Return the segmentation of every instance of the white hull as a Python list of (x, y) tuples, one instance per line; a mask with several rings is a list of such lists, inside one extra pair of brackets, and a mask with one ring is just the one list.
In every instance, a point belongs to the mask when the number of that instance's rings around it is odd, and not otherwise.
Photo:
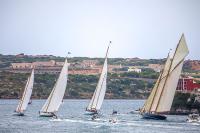
[(42, 117), (53, 117), (55, 115), (53, 113), (47, 112), (41, 112), (38, 114)]
[(198, 122), (200, 123), (200, 118), (199, 114), (190, 114), (187, 119), (186, 121), (190, 123), (191, 123), (195, 122), (193, 123)]
[(200, 119), (198, 120), (194, 119), (196, 120), (188, 119), (187, 118), (187, 122), (192, 123), (197, 123), (195, 122), (200, 123)]

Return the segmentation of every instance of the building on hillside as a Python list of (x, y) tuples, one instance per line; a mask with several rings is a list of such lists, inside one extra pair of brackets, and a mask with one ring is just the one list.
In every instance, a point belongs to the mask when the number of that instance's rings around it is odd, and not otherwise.
[[(16, 73), (28, 73), (30, 72), (32, 67), (35, 69), (35, 73), (40, 74), (48, 73), (51, 74), (56, 74), (60, 73), (61, 70), (63, 65), (64, 65), (64, 62), (57, 62), (54, 60), (49, 60), (51, 61), (39, 62), (39, 61), (31, 63), (11, 63), (10, 69), (9, 67), (7, 70), (8, 71)], [(68, 64), (70, 65), (69, 62)]]
[(26, 56), (24, 53), (19, 53), (21, 54), (17, 54), (16, 57), (18, 58), (22, 58)]
[[(63, 65), (64, 65), (64, 62), (57, 62), (54, 60), (49, 60), (51, 61), (42, 62), (24, 63), (11, 63), (11, 64), (10, 68), (4, 69), (4, 70), (15, 73), (30, 73), (31, 71), (32, 66), (34, 67), (36, 75), (37, 74), (46, 74), (44, 73), (53, 74), (59, 74), (61, 70)], [(102, 70), (102, 66), (99, 68), (89, 68), (85, 66), (84, 66), (80, 63), (73, 63), (72, 65), (68, 63), (70, 67), (69, 68), (69, 74), (77, 74), (88, 75), (92, 75), (99, 74)], [(87, 65), (95, 63), (93, 62), (94, 63), (90, 63)]]
[(148, 67), (152, 69), (156, 72), (160, 72), (163, 68), (163, 65), (159, 64), (149, 64)]
[(98, 60), (83, 60), (81, 64), (84, 68), (91, 67), (97, 66), (96, 65), (98, 62)]
[(177, 86), (177, 91), (186, 92), (192, 92), (192, 91), (200, 89), (200, 84), (199, 84), (194, 81), (194, 78), (190, 77), (183, 77), (185, 78), (180, 78)]
[(128, 72), (134, 72), (141, 73), (142, 70), (138, 68), (134, 67), (129, 67), (128, 70)]
[[(114, 69), (117, 69), (123, 67), (120, 65), (108, 65), (108, 72), (114, 72)], [(103, 65), (99, 65), (92, 68), (95, 69), (99, 69), (100, 73), (102, 71)]]
[(95, 75), (100, 73), (100, 70), (98, 69), (82, 69), (80, 70), (69, 70), (69, 74), (73, 74), (74, 76), (74, 74), (85, 75)]
[(62, 66), (63, 66), (64, 62), (56, 62), (55, 60), (52, 60), (44, 62), (40, 62), (36, 61), (38, 62), (28, 63), (11, 63), (11, 68), (14, 69), (28, 69), (29, 68), (30, 69), (32, 67), (36, 68), (47, 67)]

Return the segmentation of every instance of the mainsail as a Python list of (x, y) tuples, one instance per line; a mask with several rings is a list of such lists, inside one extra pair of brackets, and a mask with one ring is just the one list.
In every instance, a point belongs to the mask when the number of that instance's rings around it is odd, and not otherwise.
[(33, 68), (30, 76), (27, 81), (23, 94), (16, 109), (16, 112), (21, 113), (23, 113), (26, 109), (28, 105), (28, 103), (30, 100), (32, 92), (34, 81), (34, 70)]
[(63, 66), (58, 79), (55, 84), (55, 85), (48, 98), (41, 110), (40, 112), (47, 113), (52, 113), (57, 112), (62, 102), (66, 88), (67, 84), (68, 72), (68, 66), (67, 57), (66, 59)]
[(107, 63), (107, 58), (108, 54), (109, 46), (108, 46), (106, 54), (104, 63), (103, 68), (101, 73), (100, 78), (99, 80), (96, 88), (92, 98), (86, 110), (89, 111), (96, 111), (100, 110), (101, 106), (103, 102), (106, 90), (106, 86), (107, 74), (107, 68), (108, 70)]
[(182, 35), (180, 40), (178, 44), (172, 59), (171, 60), (170, 55), (168, 55), (164, 68), (160, 74), (160, 75), (150, 95), (145, 103), (141, 112), (157, 112), (155, 113), (169, 112), (174, 98), (175, 92), (181, 72), (183, 64), (185, 58), (188, 54), (189, 52), (185, 39), (184, 35)]

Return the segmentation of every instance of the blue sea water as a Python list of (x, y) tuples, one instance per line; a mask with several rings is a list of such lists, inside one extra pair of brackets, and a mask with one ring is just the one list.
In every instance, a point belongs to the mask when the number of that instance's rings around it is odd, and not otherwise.
[[(168, 117), (166, 121), (146, 120), (140, 118), (142, 117), (138, 114), (130, 114), (129, 112), (133, 110), (137, 109), (143, 105), (144, 101), (142, 100), (105, 100), (103, 104), (102, 111), (103, 116), (101, 118), (94, 121), (91, 120), (91, 116), (84, 115), (86, 106), (90, 100), (64, 100), (64, 102), (61, 106), (59, 111), (57, 114), (59, 118), (58, 119), (50, 118), (39, 117), (38, 112), (41, 108), (45, 101), (46, 100), (34, 100), (25, 113), (26, 115), (22, 117), (13, 115), (18, 102), (18, 100), (0, 100), (0, 133), (52, 133), (56, 132), (61, 133), (200, 133), (200, 124), (194, 123), (187, 123), (186, 120), (187, 116), (177, 116), (173, 115)], [(112, 116), (110, 115), (114, 109), (121, 113), (117, 115), (117, 123), (110, 123), (109, 120)]]

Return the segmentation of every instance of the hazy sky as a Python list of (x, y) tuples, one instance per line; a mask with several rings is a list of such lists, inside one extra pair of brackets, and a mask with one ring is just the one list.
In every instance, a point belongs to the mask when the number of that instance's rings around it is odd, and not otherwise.
[(0, 0), (0, 53), (7, 54), (15, 54), (19, 53), (32, 54), (51, 54), (61, 56), (66, 56), (68, 50), (74, 56), (104, 57), (109, 40), (112, 40), (110, 51), (109, 57), (129, 57), (152, 58), (165, 58), (170, 48), (174, 49), (175, 48), (182, 33), (184, 32), (190, 52), (188, 58), (193, 59), (200, 59), (200, 0)]

